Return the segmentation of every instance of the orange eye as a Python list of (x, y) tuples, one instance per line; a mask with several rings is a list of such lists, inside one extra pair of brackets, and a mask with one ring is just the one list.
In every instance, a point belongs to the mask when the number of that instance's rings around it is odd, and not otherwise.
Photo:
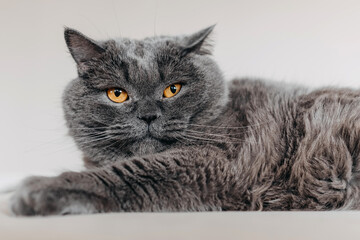
[(180, 90), (182, 86), (183, 85), (176, 83), (178, 84), (173, 84), (169, 86), (164, 90), (163, 95), (166, 98), (170, 98), (176, 95)]
[(116, 103), (121, 103), (127, 100), (128, 99), (128, 95), (126, 91), (122, 89), (121, 89), (112, 88), (107, 90), (107, 95), (111, 101), (115, 102)]

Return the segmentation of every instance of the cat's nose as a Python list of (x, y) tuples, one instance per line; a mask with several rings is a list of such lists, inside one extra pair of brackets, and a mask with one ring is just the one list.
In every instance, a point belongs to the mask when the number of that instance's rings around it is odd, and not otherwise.
[(148, 113), (150, 114), (145, 114), (138, 117), (139, 119), (143, 120), (149, 124), (160, 116), (156, 115), (158, 114)]

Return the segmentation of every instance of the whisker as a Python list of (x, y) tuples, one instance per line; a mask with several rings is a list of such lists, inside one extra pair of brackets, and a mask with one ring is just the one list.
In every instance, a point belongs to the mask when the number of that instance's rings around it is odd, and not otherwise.
[(92, 130), (101, 129), (105, 129), (109, 127), (106, 126), (104, 127), (84, 127), (72, 128), (68, 127), (68, 129), (75, 130)]
[(109, 126), (109, 123), (102, 122), (101, 120), (93, 118), (91, 118), (91, 121), (93, 121), (97, 123), (101, 124), (105, 126)]
[(168, 127), (169, 126), (178, 124), (179, 125), (183, 124), (185, 126), (202, 127), (206, 128), (219, 129), (242, 129), (247, 130), (245, 129), (250, 129), (253, 127), (258, 127), (271, 123), (275, 121), (275, 119), (271, 119), (273, 120), (270, 120), (254, 124), (250, 124), (250, 125), (236, 127), (232, 126), (221, 126), (211, 125), (199, 124), (195, 124), (183, 121), (180, 121), (178, 120), (167, 123), (164, 127)]
[(101, 127), (79, 127), (69, 128), (67, 129), (76, 130), (101, 130), (103, 129), (107, 130), (111, 130), (119, 128), (124, 129), (131, 127), (133, 125), (127, 124), (122, 124), (124, 125), (117, 124), (115, 125), (113, 125)]
[[(80, 142), (78, 143), (84, 144), (88, 144), (101, 141), (107, 142), (109, 140), (114, 140), (116, 139), (112, 136), (106, 135), (108, 136), (103, 136), (95, 137), (90, 140), (88, 139), (90, 138), (85, 137), (81, 137), (77, 139)], [(84, 140), (86, 141), (83, 141)]]
[(218, 133), (211, 133), (200, 131), (193, 130), (187, 129), (183, 130), (186, 131), (197, 134), (202, 134), (210, 136), (216, 136), (229, 138), (240, 139), (235, 137), (231, 137), (229, 136), (243, 135), (244, 133), (245, 132), (235, 133), (226, 134)]
[(244, 126), (235, 127), (227, 126), (218, 126), (208, 125), (194, 124), (188, 123), (189, 126), (193, 126), (204, 127), (213, 128), (230, 129), (246, 129), (248, 128), (261, 126), (275, 121), (275, 119), (255, 124)]
[(216, 142), (223, 143), (244, 143), (249, 142), (248, 140), (244, 140), (242, 141), (238, 139), (236, 140), (238, 141), (229, 141), (225, 139), (213, 139), (209, 138), (201, 137), (197, 135), (193, 135), (188, 133), (184, 136), (189, 137), (193, 139), (200, 140)]
[(157, 36), (156, 29), (157, 20), (158, 10), (158, 1), (156, 1), (155, 9), (154, 24), (154, 30), (153, 28), (154, 32), (154, 36), (156, 37)]
[(114, 0), (112, 0), (112, 7), (115, 17), (116, 22), (119, 35), (120, 38), (121, 35), (119, 21), (117, 11), (116, 11), (117, 9), (115, 5)]

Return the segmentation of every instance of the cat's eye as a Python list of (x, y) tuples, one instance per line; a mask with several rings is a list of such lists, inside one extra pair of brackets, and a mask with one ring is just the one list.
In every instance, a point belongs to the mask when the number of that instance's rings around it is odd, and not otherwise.
[(170, 98), (174, 96), (179, 93), (180, 89), (181, 89), (182, 85), (178, 83), (174, 84), (173, 84), (169, 86), (164, 90), (163, 95), (166, 98)]
[(127, 100), (128, 99), (128, 95), (126, 91), (122, 89), (116, 88), (112, 88), (107, 90), (107, 95), (110, 100), (116, 103), (121, 103)]

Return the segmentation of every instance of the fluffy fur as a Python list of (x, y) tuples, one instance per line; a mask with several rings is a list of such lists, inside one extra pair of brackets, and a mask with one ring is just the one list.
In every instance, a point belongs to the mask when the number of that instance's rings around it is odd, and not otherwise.
[[(83, 172), (67, 172), (55, 177), (33, 177), (26, 180), (13, 197), (12, 210), (17, 215), (44, 215), (131, 211), (286, 210), (312, 210), (359, 209), (360, 92), (349, 89), (334, 89), (326, 88), (313, 91), (304, 88), (250, 79), (236, 79), (226, 84), (217, 65), (211, 57), (208, 38), (213, 26), (188, 36), (166, 37), (154, 37), (141, 40), (120, 39), (97, 42), (72, 29), (65, 29), (65, 39), (77, 66), (79, 77), (72, 81), (65, 90), (63, 101), (65, 115), (71, 135), (83, 153), (88, 170)], [(122, 104), (111, 102), (106, 95), (106, 90), (113, 87), (126, 89), (130, 98)], [(165, 99), (162, 94), (165, 88), (173, 83), (180, 83), (184, 86), (174, 98)]]

